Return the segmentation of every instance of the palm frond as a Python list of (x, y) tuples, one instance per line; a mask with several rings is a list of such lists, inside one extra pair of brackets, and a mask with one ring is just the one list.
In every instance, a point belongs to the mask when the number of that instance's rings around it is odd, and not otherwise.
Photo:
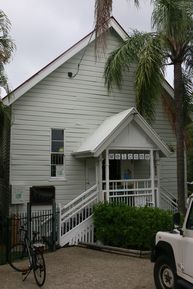
[(111, 90), (113, 85), (114, 84), (120, 88), (122, 83), (123, 77), (123, 71), (126, 67), (128, 70), (131, 63), (136, 63), (140, 54), (140, 52), (144, 44), (146, 38), (148, 38), (150, 34), (148, 33), (141, 33), (137, 31), (134, 31), (133, 35), (129, 37), (127, 41), (126, 41), (116, 50), (111, 53), (106, 63), (104, 72), (105, 82), (108, 88), (108, 90)]
[(7, 37), (2, 36), (1, 38), (0, 36), (0, 62), (3, 62), (4, 64), (8, 63), (11, 57), (11, 56), (15, 49), (15, 44), (14, 44), (12, 39)]
[(185, 65), (186, 70), (188, 71), (192, 79), (193, 77), (193, 36), (192, 39), (192, 44), (190, 41), (189, 46), (186, 52)]
[(144, 44), (143, 48), (140, 52), (139, 58), (137, 66), (135, 88), (136, 86), (136, 102), (137, 108), (141, 114), (145, 117), (147, 121), (151, 122), (154, 118), (155, 106), (156, 101), (162, 90), (162, 84), (164, 77), (164, 68), (166, 57), (162, 45), (161, 39), (159, 35), (151, 35)]
[(192, 18), (190, 14), (190, 10), (188, 4), (191, 0), (155, 0), (151, 2), (153, 2), (154, 6), (152, 16), (152, 27), (156, 29), (156, 31), (164, 31), (165, 35), (172, 41), (174, 41), (174, 45), (178, 45), (188, 41), (192, 38), (186, 35), (190, 33), (190, 27), (193, 27)]
[(7, 93), (8, 94), (10, 92), (8, 84), (8, 79), (4, 69), (4, 66), (2, 62), (0, 62), (0, 87), (3, 87)]
[(4, 63), (4, 64), (8, 62), (10, 60), (11, 56), (14, 51), (16, 47), (14, 43), (9, 34), (11, 26), (11, 24), (9, 20), (2, 10), (0, 10), (0, 62)]
[(9, 34), (10, 29), (11, 25), (10, 21), (6, 15), (1, 9), (0, 11), (0, 34), (2, 34), (6, 36)]
[(183, 106), (184, 114), (183, 112), (184, 118), (184, 124), (185, 126), (191, 122), (192, 122), (189, 116), (193, 114), (193, 107), (192, 103), (193, 99), (193, 79), (191, 75), (188, 72), (184, 71), (183, 72)]
[(1, 132), (4, 126), (5, 122), (8, 123), (10, 122), (10, 108), (5, 106), (2, 101), (1, 99), (0, 102), (0, 130)]

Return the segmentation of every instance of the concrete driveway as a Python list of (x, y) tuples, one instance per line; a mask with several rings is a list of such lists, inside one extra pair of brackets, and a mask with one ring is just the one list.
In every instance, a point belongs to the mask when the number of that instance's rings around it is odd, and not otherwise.
[[(56, 251), (56, 252), (45, 254), (47, 274), (46, 281), (43, 288), (52, 289), (155, 289), (153, 278), (153, 266), (148, 259), (143, 259), (114, 254), (78, 247), (67, 247)], [(32, 272), (25, 282), (22, 281), (22, 277), (20, 273), (16, 272), (8, 265), (0, 266), (0, 289), (19, 289), (25, 288), (32, 289), (37, 288)]]

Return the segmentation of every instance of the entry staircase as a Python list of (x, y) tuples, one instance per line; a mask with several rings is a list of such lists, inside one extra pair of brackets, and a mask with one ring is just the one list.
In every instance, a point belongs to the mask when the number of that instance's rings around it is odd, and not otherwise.
[[(92, 243), (94, 242), (94, 226), (92, 218), (93, 210), (94, 206), (98, 201), (98, 196), (97, 185), (94, 185), (86, 191), (64, 206), (59, 207), (60, 212), (59, 215), (59, 245), (62, 247), (66, 245), (77, 245), (79, 242)], [(160, 200), (164, 208), (173, 212), (177, 210), (177, 202), (174, 196), (167, 191), (166, 189), (160, 188)], [(129, 198), (135, 199), (139, 198), (138, 200), (145, 197), (144, 192), (139, 194), (131, 192), (128, 195), (128, 191), (124, 196), (123, 201)], [(142, 201), (142, 205), (146, 205), (153, 206), (147, 202), (150, 197), (149, 192), (146, 188), (146, 202)], [(109, 201), (117, 201), (117, 195), (115, 195), (114, 198), (109, 199)], [(133, 206), (140, 203), (135, 201), (135, 204), (133, 201)], [(157, 194), (157, 189), (154, 193)], [(121, 197), (119, 193), (119, 198)], [(126, 203), (129, 204), (127, 200)]]
[(94, 225), (92, 219), (93, 209), (94, 205), (98, 202), (98, 198), (97, 185), (95, 185), (89, 189), (64, 206), (65, 207), (60, 207), (59, 226), (60, 230), (59, 235), (59, 242), (60, 246), (64, 246), (67, 244), (71, 245), (75, 245), (79, 242), (85, 242), (90, 243), (94, 242)]

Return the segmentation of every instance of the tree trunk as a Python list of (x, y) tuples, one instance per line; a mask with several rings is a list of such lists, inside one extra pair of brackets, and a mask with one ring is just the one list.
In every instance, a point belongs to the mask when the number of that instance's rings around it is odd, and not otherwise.
[(185, 212), (185, 170), (184, 149), (185, 149), (184, 142), (184, 127), (183, 106), (183, 88), (182, 69), (181, 62), (176, 62), (174, 65), (174, 95), (176, 114), (176, 121), (175, 125), (176, 131), (176, 138), (177, 160), (177, 183), (178, 197), (178, 201), (179, 211), (184, 214)]

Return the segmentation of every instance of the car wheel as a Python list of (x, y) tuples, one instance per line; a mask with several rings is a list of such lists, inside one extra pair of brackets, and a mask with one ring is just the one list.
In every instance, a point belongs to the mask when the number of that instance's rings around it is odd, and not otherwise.
[(155, 284), (157, 289), (178, 289), (177, 282), (176, 272), (175, 271), (174, 266), (169, 259), (165, 256), (161, 256), (156, 260), (154, 268), (154, 278)]

